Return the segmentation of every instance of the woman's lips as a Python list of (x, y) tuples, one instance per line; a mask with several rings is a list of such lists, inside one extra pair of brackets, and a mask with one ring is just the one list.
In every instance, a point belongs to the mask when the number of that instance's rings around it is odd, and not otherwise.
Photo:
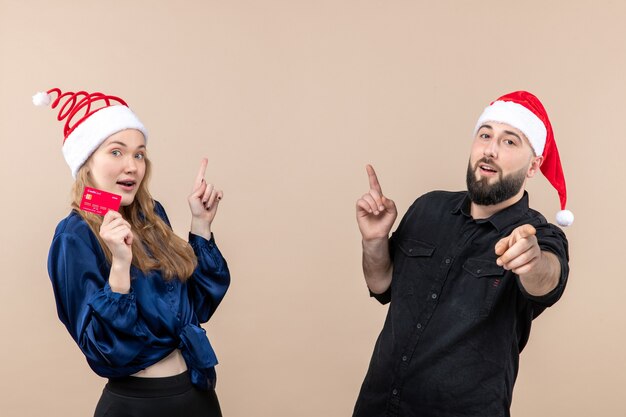
[(134, 190), (136, 186), (136, 182), (132, 181), (118, 181), (117, 183), (118, 187), (125, 191), (129, 192)]

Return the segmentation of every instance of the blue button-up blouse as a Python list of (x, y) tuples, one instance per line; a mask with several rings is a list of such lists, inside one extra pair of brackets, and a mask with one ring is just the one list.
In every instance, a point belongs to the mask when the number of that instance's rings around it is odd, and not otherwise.
[[(202, 389), (214, 388), (216, 377), (214, 367), (218, 362), (204, 330), (199, 325), (208, 321), (226, 293), (231, 279), (227, 264), (212, 238), (208, 240), (190, 233), (189, 242), (197, 257), (198, 265), (191, 278), (184, 283), (176, 279), (166, 282), (159, 271), (154, 270), (145, 274), (131, 265), (131, 288), (128, 294), (114, 293), (108, 283), (110, 266), (97, 238), (77, 212), (73, 212), (58, 224), (49, 252), (48, 267), (56, 301), (58, 315), (85, 356), (91, 368), (102, 377), (113, 378), (131, 375), (156, 363), (178, 348), (185, 359), (193, 384)], [(155, 201), (155, 212), (169, 225), (169, 221), (162, 206)]]

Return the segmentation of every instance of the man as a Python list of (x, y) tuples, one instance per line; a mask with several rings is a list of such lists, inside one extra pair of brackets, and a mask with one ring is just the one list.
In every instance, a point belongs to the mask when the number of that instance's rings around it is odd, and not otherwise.
[[(532, 320), (559, 299), (564, 289), (569, 271), (567, 241), (561, 229), (547, 222), (541, 214), (529, 208), (525, 184), (540, 169), (560, 193), (562, 210), (566, 202), (565, 184), (551, 126), (545, 110), (537, 98), (528, 92), (518, 91), (501, 97), (485, 109), (476, 126), (467, 172), (467, 192), (432, 192), (417, 198), (390, 239), (389, 233), (397, 215), (395, 203), (384, 195), (373, 167), (366, 166), (371, 189), (356, 202), (357, 220), (362, 235), (364, 276), (371, 295), (383, 304), (391, 302), (385, 324), (376, 344), (369, 368), (354, 410), (354, 417), (407, 416), (432, 417), (494, 417), (509, 416), (513, 387), (518, 370), (519, 354), (528, 340)], [(563, 209), (557, 216), (558, 223), (564, 226), (574, 221), (571, 212)]]

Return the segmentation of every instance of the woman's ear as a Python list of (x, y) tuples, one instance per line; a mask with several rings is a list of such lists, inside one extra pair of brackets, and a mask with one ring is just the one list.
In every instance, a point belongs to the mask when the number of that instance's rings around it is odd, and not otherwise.
[(81, 170), (83, 170), (85, 175), (88, 176), (90, 176), (92, 160), (91, 155), (84, 164)]

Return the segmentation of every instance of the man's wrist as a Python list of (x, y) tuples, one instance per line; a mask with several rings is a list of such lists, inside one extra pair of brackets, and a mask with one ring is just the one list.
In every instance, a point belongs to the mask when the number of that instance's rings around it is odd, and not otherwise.
[(376, 237), (367, 238), (363, 237), (362, 240), (362, 245), (365, 246), (379, 246), (379, 245), (387, 243), (389, 239), (388, 235), (384, 235), (386, 236)]
[(541, 251), (539, 260), (537, 262), (536, 268), (528, 273), (519, 275), (520, 280), (524, 288), (530, 295), (537, 296), (542, 296), (548, 294), (558, 286), (560, 280), (561, 270), (561, 266), (557, 257), (550, 252), (545, 251)]

